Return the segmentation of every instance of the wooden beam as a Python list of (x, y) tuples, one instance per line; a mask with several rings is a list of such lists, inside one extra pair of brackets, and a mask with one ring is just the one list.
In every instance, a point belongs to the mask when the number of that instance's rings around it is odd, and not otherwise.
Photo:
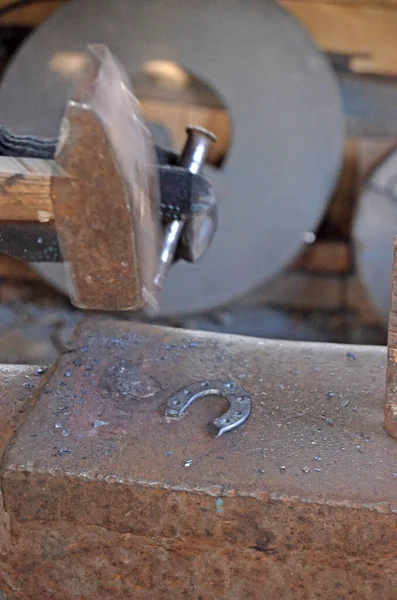
[(31, 159), (0, 157), (0, 220), (37, 221), (46, 222), (54, 218), (51, 194), (51, 184), (53, 177), (66, 176), (54, 160)]
[[(56, 1), (43, 0), (33, 4), (21, 5), (20, 7), (7, 11), (2, 17), (0, 14), (0, 26), (6, 26), (33, 27), (38, 25), (50, 16), (54, 11), (65, 3), (63, 0)], [(0, 0), (0, 10), (5, 8), (9, 5), (14, 4), (15, 0)]]
[(317, 43), (323, 50), (347, 54), (354, 54), (361, 55), (351, 61), (351, 68), (358, 73), (374, 73), (388, 75), (397, 75), (397, 0), (387, 8), (376, 5), (369, 6), (360, 4), (349, 5), (323, 1), (282, 0), (281, 4), (299, 20), (309, 31)]
[(35, 282), (40, 281), (40, 276), (30, 266), (30, 265), (20, 260), (10, 256), (0, 255), (0, 281), (2, 280), (16, 282)]
[(338, 5), (344, 7), (351, 7), (360, 9), (363, 8), (368, 7), (372, 9), (380, 8), (397, 9), (397, 0), (289, 0), (292, 2), (299, 4), (317, 4)]
[[(323, 50), (352, 54), (368, 54), (367, 58), (358, 58), (353, 61), (353, 68), (358, 72), (372, 72), (382, 74), (397, 74), (395, 57), (397, 53), (397, 0), (280, 0), (281, 4), (295, 16), (309, 31)], [(44, 0), (11, 11), (0, 18), (0, 25), (33, 27), (39, 25), (68, 0)], [(15, 1), (13, 0), (0, 0), (0, 10)]]

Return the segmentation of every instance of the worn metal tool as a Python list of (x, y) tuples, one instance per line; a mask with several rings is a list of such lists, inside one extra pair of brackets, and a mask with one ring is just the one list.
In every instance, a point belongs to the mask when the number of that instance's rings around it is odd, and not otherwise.
[[(222, 169), (210, 171), (219, 202), (219, 228), (207, 254), (193, 268), (181, 260), (172, 268), (161, 296), (160, 313), (166, 316), (208, 310), (241, 296), (275, 275), (290, 262), (302, 246), (304, 233), (313, 230), (323, 215), (338, 174), (344, 148), (344, 122), (338, 86), (329, 64), (302, 26), (277, 3), (271, 0), (243, 3), (239, 0), (219, 0), (197, 4), (196, 0), (174, 0), (171, 4), (162, 0), (75, 0), (67, 3), (33, 33), (13, 58), (0, 86), (0, 122), (20, 133), (58, 135), (60, 114), (65, 104), (69, 80), (55, 68), (62, 57), (74, 56), (94, 38), (108, 44), (127, 67), (133, 83), (148, 72), (153, 61), (172, 61), (211, 86), (228, 109), (232, 130), (231, 143)], [(62, 268), (50, 278), (63, 290)], [(42, 265), (40, 271), (49, 277), (50, 265)]]
[(147, 303), (153, 308), (156, 302), (154, 279), (158, 261), (159, 218), (158, 179), (154, 169), (155, 157), (145, 125), (139, 111), (139, 106), (124, 70), (105, 46), (92, 46), (67, 105), (61, 128), (55, 159), (65, 175), (51, 179), (51, 191), (56, 230), (68, 276), (70, 294), (74, 304), (82, 308), (109, 310), (124, 310), (141, 308)]
[[(122, 67), (105, 46), (92, 46), (83, 58), (78, 77), (66, 106), (58, 141), (15, 135), (0, 127), (0, 156), (0, 191), (0, 251), (31, 261), (64, 260), (66, 277), (72, 302), (80, 308), (117, 311), (150, 307), (152, 313), (157, 307), (159, 249), (162, 227), (166, 228), (166, 239), (159, 276), (162, 284), (175, 257), (195, 262), (210, 245), (216, 228), (216, 203), (209, 181), (198, 173), (198, 163), (203, 161), (204, 133), (191, 133), (180, 165), (176, 165), (177, 156), (154, 147), (140, 112), (139, 104)], [(170, 246), (170, 232), (176, 217), (187, 228), (187, 236), (174, 236)], [(180, 242), (180, 253), (174, 256)], [(206, 132), (205, 136), (209, 141), (211, 134)]]

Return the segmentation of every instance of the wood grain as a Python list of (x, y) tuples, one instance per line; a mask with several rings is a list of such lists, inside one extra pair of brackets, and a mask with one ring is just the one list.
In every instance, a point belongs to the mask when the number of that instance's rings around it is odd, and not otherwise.
[(389, 8), (393, 9), (397, 8), (397, 0), (289, 0), (298, 4), (320, 4), (337, 5), (345, 7), (364, 8), (364, 7), (379, 8)]
[(45, 222), (54, 218), (51, 195), (51, 182), (53, 177), (66, 176), (55, 162), (38, 159), (27, 159), (0, 157), (0, 220), (38, 221)]
[(329, 2), (314, 2), (290, 0), (284, 0), (280, 3), (295, 16), (308, 30), (323, 50), (345, 54), (362, 55), (355, 58), (351, 61), (351, 68), (358, 73), (373, 73), (389, 75), (397, 75), (397, 0), (391, 8), (377, 5), (359, 5), (341, 4)]
[[(27, 263), (9, 256), (0, 255), (0, 283), (4, 280), (11, 280), (12, 282), (27, 281), (40, 281), (40, 277)], [(0, 296), (1, 298), (1, 291)]]
[[(369, 56), (354, 59), (353, 68), (359, 72), (372, 72), (381, 74), (396, 74), (397, 69), (395, 58), (397, 51), (397, 0), (280, 0), (281, 4), (295, 16), (310, 32), (322, 49), (330, 51), (351, 54), (365, 54)], [(44, 0), (35, 4), (13, 10), (0, 18), (0, 25), (16, 25), (30, 27), (38, 25), (47, 18), (58, 8), (65, 4), (65, 0)], [(11, 3), (15, 0), (0, 0), (0, 9)]]
[[(0, 16), (0, 22), (1, 26), (12, 26), (16, 25), (22, 27), (33, 27), (38, 25), (46, 19), (58, 8), (62, 6), (65, 2), (61, 0), (57, 1), (51, 0), (43, 0), (37, 3), (19, 7), (8, 12), (4, 16)], [(12, 5), (15, 0), (0, 0), (0, 9), (4, 8), (8, 5)]]

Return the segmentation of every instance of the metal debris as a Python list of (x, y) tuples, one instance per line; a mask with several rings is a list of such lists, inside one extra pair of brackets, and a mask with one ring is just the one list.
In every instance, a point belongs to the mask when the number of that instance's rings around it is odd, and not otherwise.
[(35, 370), (34, 374), (37, 376), (38, 376), (42, 375), (46, 373), (48, 369), (48, 367), (39, 367)]

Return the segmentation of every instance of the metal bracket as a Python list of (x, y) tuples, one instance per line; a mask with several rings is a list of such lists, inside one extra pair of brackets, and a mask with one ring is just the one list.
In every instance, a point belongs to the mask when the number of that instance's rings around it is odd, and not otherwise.
[(232, 381), (214, 380), (193, 383), (175, 393), (167, 401), (165, 413), (167, 417), (178, 418), (183, 414), (194, 401), (206, 396), (219, 396), (226, 399), (230, 405), (228, 411), (208, 424), (208, 430), (213, 437), (217, 437), (242, 425), (248, 418), (252, 409), (252, 403), (250, 395), (239, 385)]

